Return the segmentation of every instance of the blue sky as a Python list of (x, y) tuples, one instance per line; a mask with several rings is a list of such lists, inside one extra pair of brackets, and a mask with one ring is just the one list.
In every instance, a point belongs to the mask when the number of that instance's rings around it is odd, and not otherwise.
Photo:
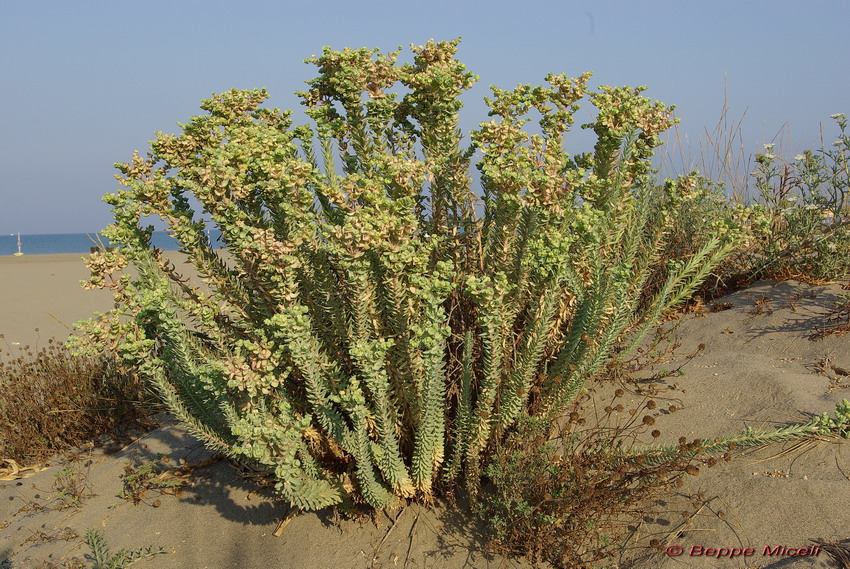
[(696, 141), (717, 123), (727, 93), (730, 118), (744, 117), (742, 140), (748, 152), (756, 151), (785, 125), (788, 155), (817, 143), (822, 122), (829, 142), (835, 131), (829, 115), (850, 110), (850, 66), (847, 62), (849, 1), (592, 1), (465, 2), (461, 0), (420, 2), (336, 1), (313, 2), (77, 1), (0, 0), (0, 233), (96, 232), (110, 222), (110, 213), (100, 196), (115, 189), (113, 162), (127, 160), (134, 149), (146, 150), (154, 131), (177, 132), (177, 124), (200, 112), (197, 104), (212, 93), (235, 88), (268, 87), (274, 107), (299, 108), (293, 93), (315, 74), (303, 60), (324, 47), (378, 47), (389, 50), (414, 43), (463, 37), (458, 56), (481, 80), (466, 97), (462, 126), (468, 130), (487, 118), (482, 99), (491, 83), (504, 87), (541, 82), (548, 71), (576, 76), (587, 69), (595, 73), (593, 84), (649, 85), (649, 96), (677, 106), (681, 138)]

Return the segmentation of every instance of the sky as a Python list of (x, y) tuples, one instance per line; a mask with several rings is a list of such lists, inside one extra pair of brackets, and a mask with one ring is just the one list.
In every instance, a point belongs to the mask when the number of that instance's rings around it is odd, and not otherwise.
[[(669, 162), (687, 168), (699, 159), (699, 140), (716, 126), (726, 104), (729, 125), (742, 124), (737, 144), (750, 154), (780, 133), (787, 156), (819, 144), (822, 124), (828, 144), (837, 132), (829, 115), (850, 112), (850, 65), (846, 56), (850, 1), (672, 0), (576, 1), (347, 1), (297, 2), (144, 0), (73, 1), (0, 0), (0, 234), (74, 233), (98, 231), (111, 222), (111, 213), (100, 197), (117, 189), (113, 164), (128, 160), (135, 149), (145, 153), (156, 131), (179, 133), (178, 124), (199, 113), (200, 100), (232, 88), (267, 87), (273, 107), (296, 110), (296, 123), (306, 121), (294, 92), (315, 76), (315, 68), (302, 62), (323, 48), (378, 47), (387, 52), (404, 46), (402, 59), (410, 57), (409, 45), (462, 37), (458, 57), (481, 80), (464, 98), (461, 127), (467, 132), (487, 118), (483, 99), (491, 84), (507, 89), (521, 83), (540, 84), (549, 71), (574, 76), (593, 70), (593, 85), (648, 85), (647, 96), (677, 106), (679, 146), (670, 145)], [(587, 103), (578, 116), (580, 123), (591, 117)], [(593, 143), (576, 135), (576, 145)]]

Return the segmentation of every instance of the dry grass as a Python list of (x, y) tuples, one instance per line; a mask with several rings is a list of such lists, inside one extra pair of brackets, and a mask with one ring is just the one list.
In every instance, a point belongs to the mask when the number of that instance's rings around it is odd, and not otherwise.
[[(495, 540), (489, 546), (502, 553), (522, 555), (560, 569), (579, 569), (601, 561), (622, 558), (630, 549), (627, 537), (647, 517), (661, 514), (659, 497), (672, 495), (682, 484), (684, 475), (699, 475), (700, 467), (717, 465), (717, 459), (692, 456), (691, 450), (700, 442), (681, 441), (682, 457), (657, 464), (645, 463), (642, 455), (625, 456), (620, 453), (623, 441), (644, 430), (653, 428), (654, 400), (646, 400), (635, 412), (633, 421), (615, 428), (602, 423), (580, 432), (585, 420), (575, 411), (564, 429), (553, 439), (544, 425), (521, 424), (514, 434), (508, 437), (485, 472), (490, 482), (478, 503), (478, 513), (493, 527)], [(623, 406), (606, 407), (606, 415), (616, 414)], [(679, 513), (679, 509), (667, 503), (671, 512)], [(652, 436), (657, 437), (660, 433), (654, 428)], [(654, 539), (650, 547), (660, 547)], [(633, 546), (640, 550), (645, 546)]]
[(151, 405), (152, 400), (138, 377), (120, 368), (113, 359), (106, 357), (75, 357), (64, 347), (50, 340), (47, 347), (34, 352), (27, 346), (5, 353), (5, 361), (0, 361), (0, 458), (13, 460), (21, 464), (29, 463), (100, 438), (106, 434), (149, 427), (151, 423), (145, 419), (155, 410)]
[(812, 337), (812, 339), (821, 339), (830, 335), (842, 335), (850, 331), (850, 295), (846, 295), (843, 302), (837, 303), (835, 307), (826, 314), (824, 324)]

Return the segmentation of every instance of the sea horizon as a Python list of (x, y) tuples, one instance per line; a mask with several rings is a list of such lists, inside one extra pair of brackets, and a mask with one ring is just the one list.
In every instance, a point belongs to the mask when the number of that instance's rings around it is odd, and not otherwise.
[[(20, 233), (21, 251), (24, 255), (77, 253), (86, 254), (101, 243), (105, 246), (110, 246), (110, 241), (99, 232), (84, 233), (27, 234)], [(176, 240), (165, 231), (153, 231), (151, 242), (155, 247), (165, 250), (176, 250), (180, 248)], [(15, 255), (18, 251), (18, 233), (0, 235), (0, 256)], [(214, 231), (210, 233), (215, 244), (219, 241), (220, 235), (219, 231)]]

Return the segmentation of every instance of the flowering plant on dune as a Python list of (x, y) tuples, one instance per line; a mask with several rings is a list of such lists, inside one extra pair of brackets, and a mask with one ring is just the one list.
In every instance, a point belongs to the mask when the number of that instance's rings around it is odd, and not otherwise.
[[(690, 258), (665, 265), (657, 256), (671, 223), (670, 212), (701, 192), (696, 175), (656, 183), (650, 161), (660, 133), (673, 125), (672, 109), (642, 96), (642, 89), (604, 87), (590, 93), (587, 74), (575, 79), (549, 74), (544, 85), (491, 90), (490, 120), (471, 133), (472, 144), (464, 147), (459, 125), (460, 95), (477, 80), (455, 57), (458, 42), (429, 43), (413, 49), (413, 63), (398, 64), (399, 52), (327, 49), (311, 61), (320, 71), (300, 96), (314, 125), (295, 127), (289, 113), (265, 107), (266, 91), (232, 91), (212, 96), (177, 136), (159, 133), (148, 154), (119, 165), (121, 190), (107, 196), (116, 220), (105, 232), (117, 250), (94, 252), (87, 262), (93, 275), (87, 286), (113, 289), (118, 308), (83, 326), (76, 343), (115, 351), (149, 378), (170, 410), (212, 448), (273, 473), (280, 495), (297, 507), (311, 510), (351, 500), (380, 508), (399, 498), (431, 498), (437, 482), (477, 484), (489, 453), (521, 417), (557, 418), (608, 360), (629, 354), (665, 312), (683, 301), (744, 236), (742, 226), (732, 219), (717, 219), (706, 242)], [(201, 282), (192, 282), (151, 244), (147, 216), (158, 216), (169, 228)], [(583, 126), (597, 134), (592, 152), (570, 156), (563, 142), (584, 97), (597, 108), (595, 121)], [(662, 265), (665, 275), (656, 291), (645, 298), (645, 282)], [(224, 249), (213, 249), (206, 232), (210, 222), (221, 232)], [(478, 191), (469, 170), (474, 158), (481, 177)], [(137, 276), (120, 272), (132, 263)]]

